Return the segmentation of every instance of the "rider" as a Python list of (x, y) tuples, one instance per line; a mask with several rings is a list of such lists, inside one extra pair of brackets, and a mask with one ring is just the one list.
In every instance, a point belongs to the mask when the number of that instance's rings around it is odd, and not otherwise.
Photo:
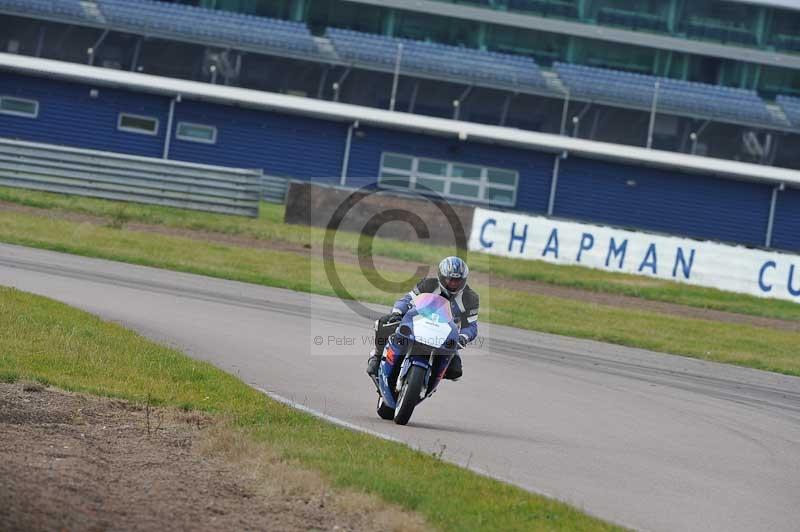
[[(466, 263), (458, 257), (450, 256), (439, 262), (437, 277), (424, 278), (407, 294), (395, 303), (391, 313), (378, 319), (375, 324), (375, 346), (371, 351), (367, 366), (367, 374), (377, 377), (382, 353), (390, 335), (394, 332), (399, 322), (412, 306), (416, 297), (422, 293), (432, 293), (443, 296), (450, 301), (453, 316), (459, 328), (458, 348), (463, 348), (477, 337), (479, 297), (467, 284), (469, 269)], [(443, 378), (455, 380), (463, 376), (461, 357), (456, 353)]]

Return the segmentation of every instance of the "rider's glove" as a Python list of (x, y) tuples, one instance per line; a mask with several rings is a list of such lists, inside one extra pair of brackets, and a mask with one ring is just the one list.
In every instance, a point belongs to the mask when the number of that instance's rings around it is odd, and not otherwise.
[(403, 316), (402, 312), (397, 309), (393, 309), (388, 318), (386, 321), (387, 326), (388, 325), (393, 323), (397, 323), (401, 321)]
[(460, 334), (458, 339), (458, 343), (459, 349), (461, 349), (465, 348), (468, 342), (468, 338), (465, 334)]

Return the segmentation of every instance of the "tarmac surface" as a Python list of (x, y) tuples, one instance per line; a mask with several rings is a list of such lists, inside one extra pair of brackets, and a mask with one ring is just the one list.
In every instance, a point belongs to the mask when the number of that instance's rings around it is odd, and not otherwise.
[(116, 322), (239, 376), (245, 382), (347, 423), (394, 438), (458, 464), (572, 504), (592, 514), (629, 527), (646, 530), (747, 531), (796, 531), (800, 522), (800, 378), (611, 345), (481, 323), (480, 344), (463, 352), (465, 377), (459, 382), (444, 382), (435, 395), (417, 408), (408, 426), (401, 427), (376, 417), (374, 387), (364, 371), (373, 325), (338, 299), (14, 246), (0, 245), (0, 284), (56, 299)]

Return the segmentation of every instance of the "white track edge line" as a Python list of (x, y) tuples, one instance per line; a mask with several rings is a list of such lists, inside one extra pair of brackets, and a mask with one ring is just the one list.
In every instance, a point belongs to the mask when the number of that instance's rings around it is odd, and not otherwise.
[(346, 421), (324, 413), (309, 407), (303, 404), (275, 393), (267, 390), (258, 386), (252, 385), (254, 389), (283, 404), (291, 407), (338, 426), (357, 432), (365, 433), (379, 438), (411, 447), (405, 441), (387, 435)]
[[(325, 413), (256, 385), (250, 384), (254, 389), (278, 402), (338, 426), (357, 432), (364, 433), (388, 441), (400, 444), (418, 452), (425, 452), (420, 448), (416, 448), (410, 443), (377, 431), (360, 426)], [(449, 458), (443, 458), (449, 463), (488, 478), (510, 485), (518, 487), (524, 490), (562, 503), (572, 507), (594, 518), (632, 530), (645, 530), (640, 527), (636, 527), (617, 520), (611, 520), (588, 511), (575, 503), (567, 501), (545, 490), (517, 483), (474, 466), (461, 464)]]

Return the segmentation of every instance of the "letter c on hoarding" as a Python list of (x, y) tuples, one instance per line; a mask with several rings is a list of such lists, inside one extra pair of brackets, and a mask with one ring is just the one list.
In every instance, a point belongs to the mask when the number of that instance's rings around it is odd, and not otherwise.
[(483, 224), (480, 231), (479, 240), (482, 247), (486, 249), (492, 248), (494, 243), (493, 241), (485, 241), (485, 232), (488, 226), (497, 226), (497, 221), (492, 218), (488, 218)]
[(760, 289), (766, 293), (771, 291), (773, 286), (772, 284), (767, 285), (764, 281), (764, 275), (768, 267), (769, 268), (776, 268), (777, 264), (773, 261), (766, 261), (762, 266), (759, 272), (759, 278), (758, 280)]

